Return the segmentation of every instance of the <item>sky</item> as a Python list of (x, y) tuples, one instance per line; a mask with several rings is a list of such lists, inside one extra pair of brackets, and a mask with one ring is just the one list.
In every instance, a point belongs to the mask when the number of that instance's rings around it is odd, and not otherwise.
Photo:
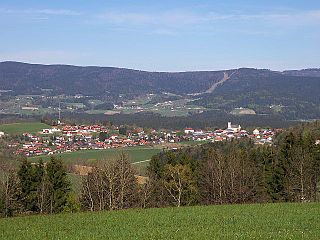
[(0, 0), (0, 61), (21, 61), (31, 63), (109, 66), (130, 68), (151, 71), (172, 71), (217, 70), (245, 67), (250, 67), (277, 70), (311, 68), (320, 68), (320, 0), (226, 0), (222, 1), (208, 0), (133, 0), (129, 1), (113, 0), (37, 0)]

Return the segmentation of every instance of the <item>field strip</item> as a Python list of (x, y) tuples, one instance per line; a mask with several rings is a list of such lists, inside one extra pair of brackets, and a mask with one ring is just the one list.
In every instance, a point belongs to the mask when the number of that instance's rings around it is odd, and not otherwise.
[(148, 160), (145, 160), (137, 162), (131, 163), (134, 164), (138, 164), (151, 161), (151, 159), (146, 159)]

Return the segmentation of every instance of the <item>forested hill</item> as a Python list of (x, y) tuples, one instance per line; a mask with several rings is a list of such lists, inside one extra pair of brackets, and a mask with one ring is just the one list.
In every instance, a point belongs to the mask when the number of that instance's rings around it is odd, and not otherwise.
[(82, 67), (66, 65), (48, 65), (30, 64), (14, 62), (2, 62), (0, 65), (0, 85), (2, 89), (15, 91), (21, 93), (34, 93), (39, 92), (43, 89), (52, 89), (55, 93), (97, 95), (109, 93), (118, 94), (141, 94), (150, 93), (169, 92), (181, 94), (191, 93), (206, 90), (209, 86), (223, 77), (223, 71), (211, 72), (181, 72), (177, 73), (155, 72), (150, 72), (120, 68), (106, 67)]
[(67, 65), (51, 65), (31, 64), (16, 62), (0, 62), (0, 82), (1, 90), (10, 90), (20, 93), (32, 93), (41, 92), (41, 89), (52, 89), (55, 93), (70, 94), (76, 94), (80, 93), (84, 94), (95, 95), (103, 94), (110, 92), (117, 94), (143, 94), (153, 92), (157, 93), (162, 91), (180, 94), (188, 94), (205, 92), (216, 83), (222, 80), (224, 71), (230, 75), (230, 79), (216, 88), (219, 92), (240, 93), (244, 94), (249, 91), (260, 92), (268, 91), (270, 96), (274, 91), (279, 95), (302, 93), (311, 97), (320, 86), (320, 69), (293, 70), (281, 72), (244, 68), (235, 70), (215, 71), (172, 72), (150, 72), (120, 68), (108, 67), (94, 67), (96, 66), (83, 67)]
[(319, 95), (320, 87), (320, 70), (315, 70), (311, 71), (305, 70), (298, 71), (278, 72), (266, 70), (248, 69), (238, 69), (231, 78), (222, 85), (217, 88), (213, 94), (206, 95), (195, 103), (211, 108), (223, 109), (229, 111), (237, 107), (246, 107), (254, 110), (258, 113), (271, 114), (279, 114), (289, 119), (313, 119), (320, 118), (320, 107), (319, 109), (320, 99)]
[(60, 94), (71, 95), (81, 94), (95, 97), (108, 96), (110, 101), (116, 101), (121, 94), (127, 99), (136, 96), (152, 93), (156, 94), (166, 92), (181, 95), (182, 98), (187, 98), (197, 105), (205, 107), (208, 111), (214, 109), (228, 114), (238, 108), (247, 108), (253, 110), (258, 114), (279, 115), (288, 119), (320, 119), (320, 100), (319, 96), (320, 86), (320, 69), (293, 70), (280, 72), (263, 69), (244, 68), (220, 71), (170, 72), (150, 72), (120, 68), (106, 67), (84, 67), (65, 65), (45, 65), (14, 62), (1, 62), (0, 67), (0, 90), (11, 90), (12, 95), (27, 94), (47, 94), (56, 95)]

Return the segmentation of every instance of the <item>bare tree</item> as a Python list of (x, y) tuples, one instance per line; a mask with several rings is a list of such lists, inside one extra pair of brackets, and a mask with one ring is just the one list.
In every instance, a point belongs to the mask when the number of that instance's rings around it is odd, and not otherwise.
[(152, 203), (153, 185), (153, 180), (148, 179), (147, 181), (139, 186), (139, 191), (138, 189), (139, 194), (140, 206), (141, 208), (145, 208), (149, 206), (150, 204), (152, 207)]
[(83, 178), (82, 191), (80, 199), (83, 207), (91, 211), (104, 210), (113, 210), (131, 207), (137, 202), (136, 195), (137, 197), (137, 182), (135, 178), (133, 169), (126, 155), (122, 153), (114, 160), (105, 161), (103, 165), (94, 167), (92, 172)]
[(118, 208), (120, 209), (127, 208), (131, 206), (135, 205), (136, 201), (137, 201), (136, 196), (137, 198), (137, 183), (136, 179), (134, 175), (134, 171), (129, 160), (128, 155), (121, 153), (115, 163), (115, 168), (117, 177), (118, 177), (117, 181), (118, 195)]
[(165, 168), (165, 174), (164, 185), (173, 200), (173, 202), (178, 208), (183, 204), (187, 204), (187, 205), (191, 203), (196, 193), (196, 190), (194, 181), (190, 167), (187, 165), (183, 165), (179, 164), (175, 165), (167, 164)]
[(50, 184), (46, 176), (44, 176), (37, 190), (37, 206), (38, 208), (40, 213), (50, 212), (50, 202), (49, 200), (50, 196), (49, 190), (50, 188)]
[(211, 204), (216, 203), (220, 204), (227, 203), (241, 203), (248, 202), (253, 197), (256, 190), (256, 170), (246, 153), (232, 149), (227, 152), (222, 152), (218, 150), (209, 149), (206, 154), (201, 167), (199, 177), (199, 186), (201, 201), (206, 204)]
[(0, 201), (1, 201), (0, 205), (2, 205), (2, 212), (5, 217), (9, 217), (14, 215), (15, 213), (20, 211), (22, 207), (19, 201), (19, 196), (20, 190), (18, 181), (15, 170), (9, 166), (6, 166), (2, 165), (0, 169), (3, 175), (0, 182)]
[(306, 201), (315, 200), (316, 185), (317, 185), (319, 178), (317, 172), (317, 167), (314, 165), (315, 159), (311, 151), (309, 151), (301, 146), (296, 146), (292, 151), (290, 155), (291, 159), (291, 166), (289, 174), (290, 178), (290, 192), (294, 200), (303, 202)]

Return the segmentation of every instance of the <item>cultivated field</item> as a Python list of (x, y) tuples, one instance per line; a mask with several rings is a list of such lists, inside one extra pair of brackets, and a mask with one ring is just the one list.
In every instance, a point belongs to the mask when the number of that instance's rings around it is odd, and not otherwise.
[(34, 134), (40, 131), (45, 128), (47, 128), (51, 127), (43, 123), (35, 122), (26, 122), (22, 123), (4, 124), (0, 125), (0, 131), (2, 131), (8, 134), (16, 134), (20, 135), (27, 132), (29, 133), (33, 133)]
[(320, 239), (320, 224), (319, 217), (320, 203), (307, 203), (305, 204), (226, 205), (214, 206), (173, 208), (138, 210), (132, 210), (108, 212), (65, 214), (56, 215), (21, 217), (0, 220), (0, 239), (73, 239), (192, 239), (306, 239)]

